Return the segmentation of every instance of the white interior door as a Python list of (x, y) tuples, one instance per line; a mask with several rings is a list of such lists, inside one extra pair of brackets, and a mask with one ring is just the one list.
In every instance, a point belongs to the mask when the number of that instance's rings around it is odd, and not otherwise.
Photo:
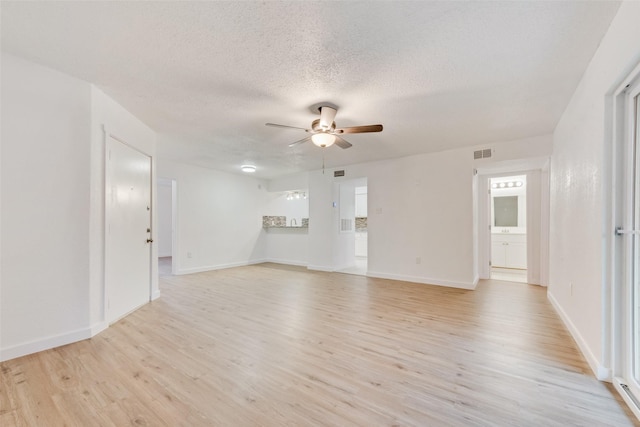
[(111, 136), (107, 136), (106, 171), (106, 199), (105, 274), (106, 298), (106, 316), (109, 323), (114, 322), (150, 300), (151, 240), (151, 158)]

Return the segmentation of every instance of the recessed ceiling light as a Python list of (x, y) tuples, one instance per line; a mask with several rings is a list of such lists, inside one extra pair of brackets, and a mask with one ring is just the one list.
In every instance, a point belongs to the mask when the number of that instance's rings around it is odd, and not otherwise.
[(248, 173), (252, 173), (256, 171), (256, 166), (246, 164), (248, 165), (242, 165), (241, 168), (242, 171)]

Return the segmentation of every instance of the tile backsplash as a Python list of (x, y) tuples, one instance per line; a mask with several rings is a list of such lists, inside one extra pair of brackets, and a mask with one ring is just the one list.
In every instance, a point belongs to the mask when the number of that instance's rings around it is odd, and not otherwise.
[(282, 227), (286, 226), (286, 216), (263, 216), (263, 227)]
[(279, 227), (304, 228), (307, 228), (309, 224), (309, 218), (301, 218), (301, 223), (293, 225), (287, 223), (286, 216), (262, 216), (262, 228)]
[(355, 225), (356, 231), (366, 231), (367, 229), (367, 217), (356, 217), (355, 220)]

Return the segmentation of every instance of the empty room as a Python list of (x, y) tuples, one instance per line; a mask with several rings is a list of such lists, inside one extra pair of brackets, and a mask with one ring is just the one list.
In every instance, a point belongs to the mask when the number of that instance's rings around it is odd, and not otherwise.
[(640, 1), (7, 1), (0, 3), (0, 426), (640, 426), (640, 142)]

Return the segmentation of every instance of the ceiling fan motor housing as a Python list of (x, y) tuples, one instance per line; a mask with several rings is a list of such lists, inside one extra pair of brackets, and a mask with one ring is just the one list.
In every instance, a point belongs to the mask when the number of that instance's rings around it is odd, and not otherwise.
[(320, 124), (320, 119), (315, 119), (312, 123), (311, 127), (313, 132), (332, 132), (335, 130), (336, 126), (335, 122), (332, 122), (331, 126), (327, 129), (323, 129)]

